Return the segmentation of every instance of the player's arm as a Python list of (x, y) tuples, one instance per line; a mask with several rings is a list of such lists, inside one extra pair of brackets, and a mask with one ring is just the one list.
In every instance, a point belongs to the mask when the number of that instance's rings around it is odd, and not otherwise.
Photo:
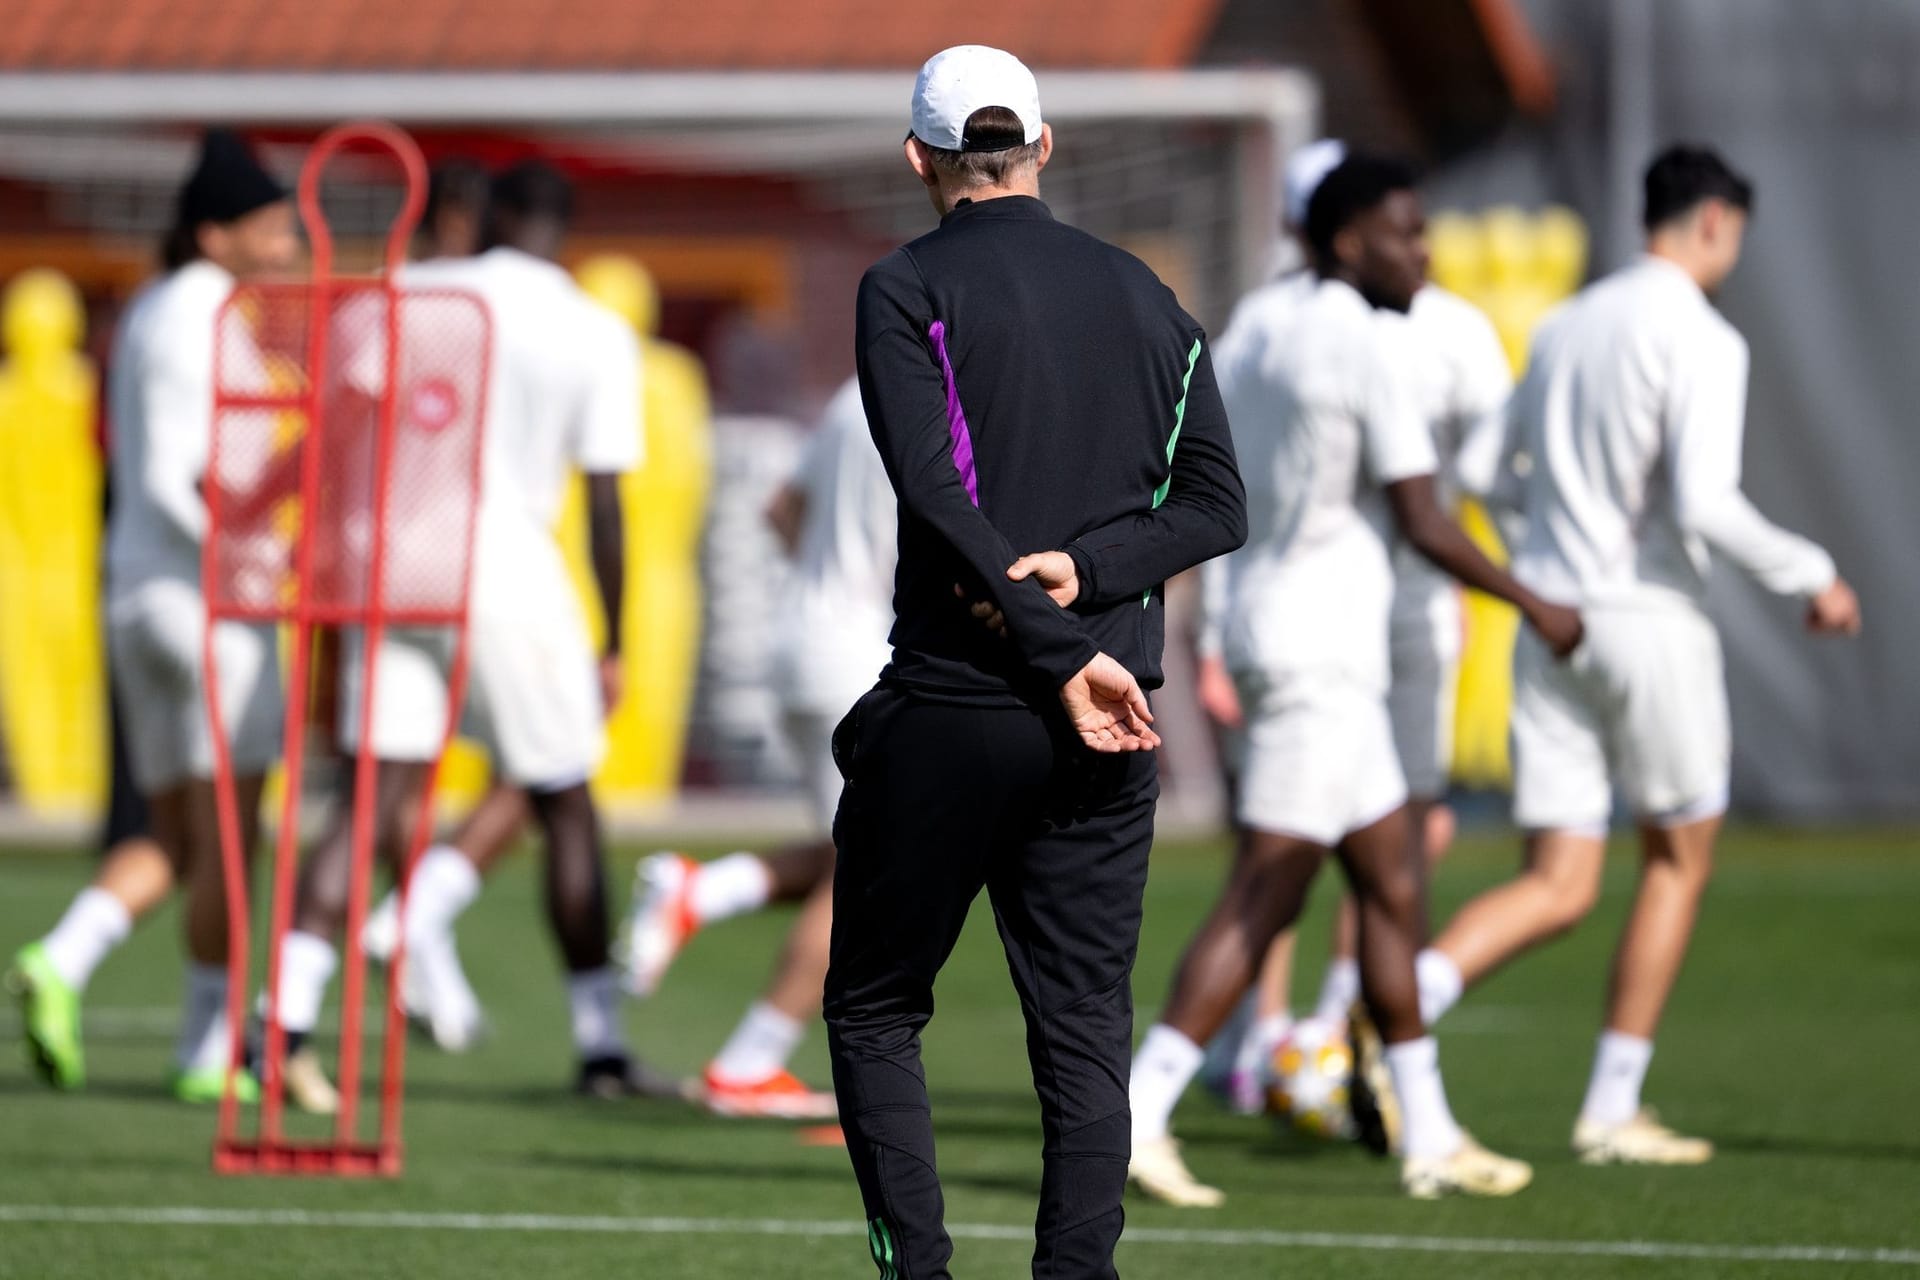
[(1392, 347), (1386, 344), (1384, 328), (1373, 368), (1363, 382), (1355, 408), (1361, 424), (1366, 463), (1370, 474), (1385, 490), (1398, 533), (1420, 554), (1461, 583), (1513, 603), (1556, 655), (1567, 656), (1578, 644), (1583, 631), (1577, 611), (1542, 600), (1487, 558), (1439, 503), (1434, 481), (1437, 460), (1428, 426), (1422, 421)]
[(1687, 350), (1672, 362), (1667, 409), (1667, 467), (1678, 523), (1778, 595), (1802, 597), (1810, 603), (1809, 621), (1813, 627), (1852, 633), (1859, 629), (1858, 603), (1827, 552), (1812, 541), (1772, 524), (1739, 489), (1748, 355), (1744, 342), (1730, 332), (1712, 332), (1698, 350)]
[(190, 340), (192, 336), (176, 330), (150, 348), (139, 392), (147, 440), (140, 482), (153, 506), (188, 539), (197, 545), (205, 540), (209, 519), (203, 486), (210, 458), (212, 426), (211, 334), (203, 345)]
[(1010, 581), (1005, 572), (1016, 556), (1008, 542), (977, 507), (956, 466), (944, 379), (927, 332), (932, 319), (924, 290), (904, 254), (897, 253), (870, 268), (861, 282), (856, 303), (856, 360), (861, 395), (871, 435), (893, 485), (903, 515), (926, 523), (954, 550), (1004, 619), (1008, 637), (1021, 662), (1059, 688), (1084, 742), (1097, 750), (1130, 750), (1152, 745), (1151, 716), (1136, 682), (1093, 644), (1075, 617), (1058, 607), (1038, 581)]
[(1385, 487), (1398, 531), (1420, 554), (1461, 583), (1513, 604), (1557, 656), (1565, 657), (1577, 647), (1583, 633), (1578, 611), (1543, 600), (1514, 579), (1507, 571), (1492, 563), (1439, 504), (1431, 472), (1391, 481)]
[(603, 702), (610, 711), (621, 694), (620, 659), (624, 649), (626, 532), (620, 484), (622, 474), (637, 468), (642, 461), (644, 432), (639, 344), (633, 333), (609, 314), (593, 309), (598, 304), (582, 303), (590, 308), (585, 336), (592, 342), (592, 354), (574, 428), (574, 461), (585, 476), (590, 564), (605, 623), (601, 670)]
[(1152, 505), (1075, 538), (1065, 549), (1077, 576), (1076, 604), (1097, 607), (1135, 599), (1179, 573), (1241, 547), (1246, 537), (1246, 500), (1233, 449), (1227, 415), (1203, 336), (1195, 329), (1188, 378), (1174, 412), (1168, 474)]

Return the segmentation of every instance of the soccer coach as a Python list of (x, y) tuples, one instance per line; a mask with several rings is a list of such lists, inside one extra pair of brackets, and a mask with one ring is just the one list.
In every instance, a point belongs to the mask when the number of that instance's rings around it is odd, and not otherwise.
[(1141, 261), (1053, 218), (1037, 189), (1053, 145), (1030, 70), (1005, 51), (961, 45), (927, 61), (915, 86), (905, 156), (941, 216), (940, 226), (870, 267), (857, 293), (857, 368), (866, 415), (898, 497), (900, 522), (892, 664), (836, 731), (835, 754), (848, 780), (836, 821), (835, 920), (825, 1002), (836, 1094), (881, 1276), (920, 1280), (949, 1276), (947, 1236), (919, 1038), (932, 1013), (932, 986), (981, 887), (987, 888), (1026, 1022), (1029, 1058), (1042, 1110), (1044, 1164), (1033, 1267), (1035, 1277), (1112, 1277), (1129, 1151), (1130, 989), (1158, 788), (1147, 690), (1161, 683), (1164, 579), (1239, 546), (1245, 536), (1244, 495), (1202, 330)]

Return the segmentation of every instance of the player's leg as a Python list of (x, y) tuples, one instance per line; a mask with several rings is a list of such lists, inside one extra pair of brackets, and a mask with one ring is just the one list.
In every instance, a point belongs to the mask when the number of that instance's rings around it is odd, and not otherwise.
[[(177, 793), (183, 852), (181, 882), (184, 898), (183, 923), (187, 970), (182, 1020), (171, 1081), (175, 1096), (185, 1102), (212, 1103), (220, 1098), (233, 1043), (228, 1015), (230, 918), (217, 795), (214, 782), (196, 776)], [(259, 809), (265, 781), (264, 772), (236, 773), (234, 789), (244, 867), (251, 874), (260, 831)], [(258, 762), (241, 763), (237, 757), (236, 768), (259, 769)], [(247, 1077), (240, 1088), (252, 1092), (252, 1078)], [(155, 803), (156, 821), (167, 804)]]
[[(834, 849), (827, 837), (809, 866), (769, 871), (775, 881), (798, 870), (814, 878), (793, 921), (769, 981), (707, 1068), (705, 1082), (709, 1107), (724, 1114), (774, 1115), (791, 1118), (829, 1118), (837, 1110), (831, 1093), (811, 1089), (786, 1069), (808, 1026), (818, 1019), (830, 951)], [(831, 737), (841, 716), (792, 711), (784, 718), (788, 736), (798, 758), (819, 831), (830, 832), (844, 782), (832, 756)], [(793, 882), (788, 893), (802, 886)]]
[(1616, 749), (1625, 799), (1639, 815), (1643, 858), (1639, 884), (1613, 966), (1606, 1021), (1574, 1137), (1575, 1151), (1589, 1163), (1701, 1164), (1712, 1156), (1712, 1143), (1676, 1134), (1642, 1110), (1640, 1094), (1661, 1016), (1685, 958), (1713, 866), (1714, 849), (1726, 804), (1730, 746), (1720, 647), (1711, 623), (1701, 615), (1685, 614), (1638, 621), (1629, 633), (1603, 619), (1599, 633), (1624, 695), (1616, 727)]
[(1527, 834), (1521, 875), (1472, 899), (1457, 912), (1418, 959), (1423, 1009), (1428, 1024), (1436, 1022), (1459, 998), (1463, 990), (1522, 953), (1570, 930), (1590, 912), (1598, 897), (1611, 799), (1603, 672), (1594, 665), (1594, 638), (1568, 663), (1554, 661), (1531, 633), (1523, 631), (1516, 643), (1512, 743), (1515, 777), (1514, 820)]
[(407, 959), (404, 994), (410, 1016), (425, 1026), (437, 1046), (448, 1052), (464, 1052), (484, 1035), (486, 1023), (482, 1006), (467, 977), (458, 952), (456, 925), (461, 915), (477, 899), (485, 878), (517, 846), (531, 813), (525, 792), (517, 786), (496, 780), (450, 840), (428, 846), (414, 866), (408, 889), (404, 927), (396, 920), (392, 932), (406, 931)]
[(1010, 840), (998, 850), (988, 880), (996, 920), (1026, 1022), (1030, 1064), (1042, 1111), (1043, 1169), (1032, 1273), (1046, 1276), (1111, 1277), (1132, 1145), (1128, 1094), (1133, 1012), (1130, 978), (1137, 950), (1158, 786), (1157, 761), (1148, 753), (1088, 759), (1076, 744), (1062, 744), (1056, 768), (1027, 828), (1041, 834)]
[(835, 747), (849, 778), (834, 830), (840, 857), (833, 883), (834, 918), (824, 1008), (839, 1114), (869, 1223), (869, 1243), (877, 1262), (902, 1276), (944, 1278), (952, 1244), (943, 1227), (944, 1203), (935, 1167), (933, 1127), (920, 1051), (920, 1035), (933, 1013), (933, 982), (950, 953), (981, 884), (1014, 777), (1041, 772), (1050, 746), (1026, 713), (931, 703), (883, 686), (866, 695), (840, 726)]
[[(1460, 1129), (1451, 1113), (1439, 1068), (1437, 1047), (1421, 1014), (1414, 959), (1424, 930), (1423, 868), (1409, 852), (1414, 843), (1407, 808), (1398, 804), (1391, 813), (1347, 835), (1337, 850), (1355, 896), (1363, 1002), (1382, 1044), (1379, 1051), (1397, 1109), (1403, 1187), (1418, 1199), (1454, 1193), (1488, 1196), (1511, 1195), (1531, 1182), (1532, 1170), (1525, 1163), (1496, 1156), (1478, 1145)], [(1366, 1060), (1374, 1053), (1369, 1033), (1356, 1034), (1356, 1056)], [(1356, 1119), (1362, 1104), (1355, 1099)]]
[(1275, 939), (1296, 921), (1328, 848), (1345, 830), (1345, 793), (1350, 780), (1351, 735), (1344, 725), (1345, 706), (1328, 702), (1324, 686), (1292, 677), (1240, 673), (1241, 702), (1247, 713), (1237, 816), (1241, 834), (1226, 885), (1186, 951), (1159, 1021), (1144, 1034), (1132, 1067), (1133, 1180), (1151, 1196), (1178, 1205), (1209, 1207), (1222, 1202), (1222, 1193), (1193, 1179), (1169, 1133), (1171, 1112), (1202, 1062), (1201, 1044), (1218, 1032), (1248, 989)]

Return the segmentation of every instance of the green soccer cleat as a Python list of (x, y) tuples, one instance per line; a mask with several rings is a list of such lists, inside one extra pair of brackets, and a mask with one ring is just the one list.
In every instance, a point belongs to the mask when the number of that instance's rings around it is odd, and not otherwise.
[[(216, 1105), (221, 1102), (224, 1090), (226, 1072), (224, 1068), (173, 1069), (169, 1074), (168, 1086), (177, 1101), (193, 1105)], [(235, 1088), (237, 1100), (245, 1105), (259, 1102), (260, 1090), (257, 1079), (252, 1072), (243, 1069), (236, 1075)]]
[(39, 1074), (53, 1088), (72, 1091), (84, 1085), (85, 1072), (80, 1030), (80, 992), (58, 976), (42, 943), (34, 942), (18, 951), (5, 982), (18, 1001), (28, 1057)]

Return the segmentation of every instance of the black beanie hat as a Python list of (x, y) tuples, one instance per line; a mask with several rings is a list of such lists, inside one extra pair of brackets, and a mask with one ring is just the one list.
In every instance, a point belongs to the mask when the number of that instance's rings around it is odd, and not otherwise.
[(229, 129), (208, 129), (203, 137), (200, 155), (192, 173), (180, 191), (178, 211), (180, 225), (189, 227), (207, 223), (230, 223), (265, 206), (287, 198), (289, 192), (262, 167), (244, 141)]

